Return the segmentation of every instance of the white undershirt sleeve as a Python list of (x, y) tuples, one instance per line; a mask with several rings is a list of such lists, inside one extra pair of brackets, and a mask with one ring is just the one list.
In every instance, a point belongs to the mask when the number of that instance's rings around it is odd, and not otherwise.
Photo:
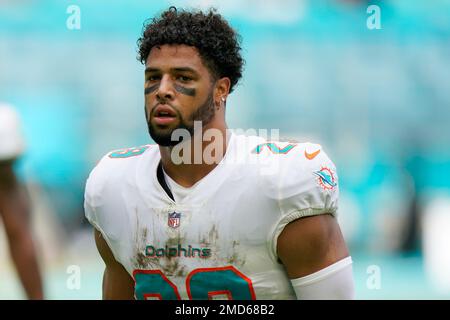
[(354, 299), (354, 282), (352, 268), (352, 260), (350, 256), (312, 274), (299, 278), (291, 279), (291, 282), (298, 300), (347, 300)]

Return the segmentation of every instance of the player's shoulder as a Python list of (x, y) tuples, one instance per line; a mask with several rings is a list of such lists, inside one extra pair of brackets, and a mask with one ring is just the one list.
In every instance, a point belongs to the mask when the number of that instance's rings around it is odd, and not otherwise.
[(16, 117), (17, 115), (17, 114), (12, 106), (6, 103), (0, 102), (0, 115), (2, 115), (2, 119), (4, 117)]
[(292, 148), (291, 152), (288, 152), (286, 159), (287, 164), (291, 164), (308, 168), (323, 165), (332, 165), (334, 168), (334, 164), (322, 145), (318, 143), (312, 142), (291, 142)]
[(25, 148), (25, 144), (20, 119), (18, 114), (12, 106), (8, 104), (0, 102), (0, 159), (5, 160), (16, 158), (22, 154)]
[(118, 149), (113, 150), (105, 154), (102, 160), (107, 159), (112, 163), (120, 164), (119, 165), (132, 162), (137, 160), (141, 156), (147, 153), (145, 152), (158, 150), (157, 145), (147, 144), (146, 145), (136, 146)]
[(98, 163), (96, 167), (105, 167), (124, 168), (137, 162), (140, 158), (145, 156), (158, 150), (156, 145), (147, 144), (147, 145), (136, 146), (127, 148), (117, 149), (107, 152), (101, 159)]
[(324, 187), (335, 188), (337, 180), (336, 166), (325, 151), (321, 144), (312, 142), (301, 142), (293, 140), (262, 140), (257, 141), (249, 151), (253, 159), (252, 163), (257, 163), (257, 174), (264, 183), (267, 188), (279, 188), (285, 186), (303, 184), (318, 181), (323, 182)]
[(293, 164), (294, 165), (303, 165), (308, 166), (308, 165), (330, 160), (327, 154), (323, 149), (322, 144), (311, 142), (300, 142), (296, 140), (271, 140), (260, 137), (246, 137), (244, 138), (240, 138), (246, 141), (248, 146), (247, 151), (255, 157), (264, 158), (269, 158), (275, 161), (279, 161), (285, 165)]
[(16, 111), (11, 105), (4, 103), (0, 102), (0, 132), (3, 133), (14, 134), (20, 130), (21, 125), (18, 113)]
[(91, 172), (88, 178), (86, 187), (87, 191), (95, 186), (105, 185), (107, 181), (113, 184), (114, 180), (123, 179), (128, 176), (132, 175), (135, 170), (138, 163), (143, 157), (152, 159), (159, 155), (159, 150), (156, 145), (147, 144), (128, 148), (118, 149), (106, 153), (98, 162)]

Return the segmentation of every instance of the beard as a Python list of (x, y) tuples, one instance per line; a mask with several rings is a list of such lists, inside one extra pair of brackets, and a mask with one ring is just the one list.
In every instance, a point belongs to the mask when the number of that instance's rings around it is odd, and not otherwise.
[[(172, 147), (182, 142), (184, 142), (182, 138), (181, 140), (172, 139), (173, 132), (178, 129), (184, 129), (188, 131), (191, 139), (194, 134), (194, 121), (201, 121), (203, 127), (210, 123), (215, 114), (215, 109), (213, 95), (213, 90), (211, 90), (205, 102), (202, 104), (189, 116), (187, 120), (183, 118), (183, 117), (179, 110), (172, 105), (168, 103), (175, 111), (179, 120), (178, 126), (168, 129), (161, 129), (151, 123), (152, 114), (148, 116), (147, 108), (144, 108), (147, 121), (148, 130), (151, 137), (158, 145), (166, 147)], [(152, 113), (155, 108), (153, 108), (151, 112)]]

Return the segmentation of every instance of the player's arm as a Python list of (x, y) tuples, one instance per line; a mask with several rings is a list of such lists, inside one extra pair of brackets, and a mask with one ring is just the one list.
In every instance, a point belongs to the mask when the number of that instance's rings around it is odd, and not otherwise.
[(29, 299), (43, 299), (43, 290), (41, 277), (37, 261), (35, 249), (30, 228), (30, 221), (28, 197), (25, 191), (16, 178), (13, 168), (13, 161), (2, 161), (0, 164), (0, 215), (3, 221), (9, 245), (10, 253), (22, 284)]
[(354, 299), (354, 286), (351, 262), (348, 250), (336, 218), (328, 214), (322, 214), (314, 216), (306, 217), (295, 220), (287, 225), (278, 238), (277, 245), (278, 256), (285, 267), (287, 273), (292, 282), (296, 294), (299, 299)]
[(100, 232), (95, 229), (95, 241), (99, 252), (105, 264), (105, 269), (103, 279), (103, 299), (108, 300), (134, 300), (134, 281), (125, 269), (122, 264), (116, 261), (111, 250)]

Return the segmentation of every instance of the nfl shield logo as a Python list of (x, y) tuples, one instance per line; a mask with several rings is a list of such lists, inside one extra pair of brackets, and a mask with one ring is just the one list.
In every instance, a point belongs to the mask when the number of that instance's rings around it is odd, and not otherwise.
[(180, 213), (172, 212), (173, 213), (169, 213), (168, 218), (168, 226), (172, 228), (176, 228), (179, 227), (180, 223), (180, 219), (181, 215)]

